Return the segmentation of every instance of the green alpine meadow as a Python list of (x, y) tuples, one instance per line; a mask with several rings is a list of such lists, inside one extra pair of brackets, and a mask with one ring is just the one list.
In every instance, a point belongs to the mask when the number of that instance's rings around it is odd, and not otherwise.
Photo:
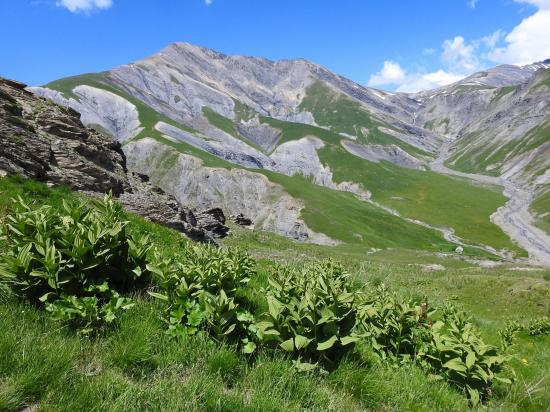
[(550, 22), (550, 3), (546, 0), (374, 1), (308, 1), (248, 2), (240, 0), (133, 1), (127, 0), (6, 0), (0, 4), (0, 251), (0, 412), (117, 411), (245, 412), (454, 411), (550, 412)]

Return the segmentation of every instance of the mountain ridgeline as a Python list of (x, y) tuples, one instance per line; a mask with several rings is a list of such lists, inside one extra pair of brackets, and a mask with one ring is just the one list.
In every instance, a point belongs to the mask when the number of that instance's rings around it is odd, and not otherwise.
[(112, 136), (121, 143), (130, 171), (149, 176), (150, 181), (184, 204), (200, 210), (220, 207), (231, 215), (241, 214), (252, 221), (254, 227), (305, 241), (328, 245), (351, 244), (371, 249), (396, 248), (452, 252), (458, 249), (471, 256), (499, 256), (505, 259), (528, 257), (539, 263), (550, 263), (550, 60), (526, 66), (500, 66), (475, 74), (452, 85), (415, 94), (391, 93), (364, 87), (304, 59), (271, 61), (254, 57), (230, 56), (186, 43), (175, 43), (149, 58), (104, 72), (61, 79), (30, 91), (80, 112), (83, 123)]

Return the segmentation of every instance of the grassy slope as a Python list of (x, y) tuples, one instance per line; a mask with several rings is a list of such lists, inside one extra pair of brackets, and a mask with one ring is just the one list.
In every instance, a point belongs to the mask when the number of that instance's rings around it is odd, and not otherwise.
[(487, 244), (499, 248), (508, 248), (523, 256), (524, 252), (512, 243), (499, 227), (490, 222), (489, 216), (507, 200), (498, 190), (473, 185), (465, 181), (427, 171), (421, 171), (402, 168), (387, 162), (373, 163), (350, 154), (339, 145), (341, 137), (330, 131), (312, 126), (266, 118), (261, 120), (282, 131), (281, 142), (298, 139), (310, 135), (317, 136), (325, 142), (327, 146), (319, 151), (321, 161), (333, 170), (335, 182), (349, 181), (358, 182), (373, 193), (374, 199), (397, 210), (405, 216), (421, 220), (439, 226), (452, 226), (458, 235), (473, 242)]
[(479, 147), (468, 144), (477, 138), (478, 134), (474, 133), (459, 142), (458, 148), (455, 153), (448, 159), (446, 163), (453, 168), (468, 173), (483, 173), (493, 175), (500, 175), (499, 166), (487, 172), (487, 167), (491, 165), (498, 164), (508, 158), (518, 156), (531, 150), (545, 143), (550, 141), (550, 123), (547, 122), (533, 128), (521, 138), (509, 142), (499, 147), (498, 144), (488, 146), (479, 151)]
[(532, 203), (530, 207), (531, 211), (538, 217), (535, 222), (537, 226), (545, 231), (550, 234), (550, 189), (549, 189), (541, 195)]
[[(356, 157), (341, 149), (339, 143), (342, 137), (332, 131), (313, 126), (262, 117), (261, 121), (280, 129), (282, 133), (278, 144), (310, 135), (318, 136), (333, 149), (321, 150), (321, 158), (334, 172), (336, 181), (353, 181), (360, 182), (373, 193), (375, 199), (394, 208), (406, 216), (422, 220), (438, 226), (452, 225), (459, 235), (472, 242), (482, 242), (498, 248), (505, 247), (520, 252), (505, 236), (499, 228), (489, 222), (489, 215), (504, 203), (504, 197), (490, 190), (478, 188), (459, 180), (426, 172), (418, 172), (393, 166), (389, 164), (376, 164)], [(312, 229), (322, 232), (336, 239), (377, 247), (395, 247), (437, 250), (447, 250), (452, 247), (435, 232), (402, 221), (363, 202), (359, 202), (346, 193), (340, 193), (321, 188), (298, 177), (290, 178), (272, 173), (254, 170), (266, 174), (270, 180), (280, 183), (288, 192), (304, 201), (303, 219)], [(173, 142), (163, 138), (153, 127), (160, 120), (186, 130), (185, 126), (156, 112), (139, 100), (108, 84), (102, 74), (90, 74), (60, 80), (46, 85), (69, 96), (76, 85), (85, 84), (104, 89), (120, 95), (136, 105), (144, 129), (137, 138), (149, 136), (182, 152), (201, 158), (207, 166), (214, 167), (232, 168), (236, 166), (182, 142)], [(358, 103), (332, 95), (342, 115), (350, 112), (352, 117), (342, 119), (334, 114), (329, 120), (335, 123), (337, 129), (348, 122), (371, 122), (370, 117), (358, 107)], [(204, 112), (211, 124), (233, 135), (238, 134), (232, 121), (204, 107)], [(331, 91), (315, 83), (303, 103), (321, 105), (321, 98)], [(236, 104), (236, 118), (249, 119), (251, 109), (241, 104)], [(351, 216), (358, 219), (359, 224), (356, 230), (353, 224), (349, 226)]]
[[(145, 297), (138, 297), (138, 304), (122, 317), (116, 330), (109, 330), (94, 339), (79, 338), (37, 309), (16, 301), (0, 292), (0, 410), (20, 410), (31, 404), (42, 410), (122, 410), (249, 411), (404, 410), (427, 411), (439, 410), (468, 411), (465, 398), (446, 384), (431, 381), (415, 367), (387, 368), (365, 360), (348, 359), (328, 376), (295, 373), (290, 361), (276, 353), (261, 353), (253, 359), (243, 358), (231, 348), (199, 337), (178, 341), (170, 339), (163, 333), (164, 325), (159, 319), (156, 303)], [(274, 235), (235, 229), (235, 235), (223, 243), (247, 248), (259, 258), (258, 273), (251, 284), (257, 292), (265, 283), (266, 273), (276, 260), (301, 264), (306, 260), (319, 257), (335, 257), (347, 266), (359, 282), (373, 284), (383, 281), (402, 294), (426, 295), (441, 302), (451, 299), (471, 311), (489, 341), (497, 342), (496, 330), (508, 319), (549, 314), (549, 282), (542, 279), (542, 273), (522, 273), (503, 270), (459, 269), (430, 273), (407, 266), (369, 261), (360, 250), (332, 248), (301, 244)], [(508, 394), (497, 391), (488, 406), (490, 410), (541, 411), (550, 403), (548, 383), (544, 378), (550, 365), (549, 336), (534, 338), (522, 336), (517, 347), (519, 361), (514, 362), (519, 379)], [(68, 190), (59, 189), (51, 190), (40, 184), (0, 178), (0, 192), (18, 194), (59, 207), (62, 199), (74, 196)], [(129, 215), (132, 230), (150, 233), (155, 244), (168, 251), (185, 246), (186, 242), (179, 234)], [(0, 210), (7, 205), (8, 196), (1, 195)]]
[[(493, 165), (497, 165), (507, 158), (518, 156), (531, 150), (545, 143), (550, 141), (550, 122), (544, 122), (530, 130), (522, 137), (509, 142), (501, 147), (497, 144), (493, 145), (487, 145), (481, 148), (473, 143), (479, 137), (479, 133), (474, 133), (461, 139), (458, 143), (456, 152), (447, 160), (447, 165), (457, 170), (469, 173), (483, 173), (493, 175), (499, 175), (500, 168), (496, 167), (488, 171), (487, 167)], [(546, 69), (545, 71), (540, 73), (537, 80), (531, 87), (527, 94), (533, 93), (542, 87), (550, 88), (550, 69)], [(517, 90), (517, 86), (506, 86), (498, 89), (491, 102), (496, 102), (506, 95)]]
[[(404, 251), (391, 250), (365, 255), (363, 251), (345, 246), (337, 248), (300, 244), (273, 234), (252, 232), (234, 228), (234, 235), (223, 242), (227, 245), (247, 248), (251, 254), (267, 264), (274, 260), (283, 263), (301, 265), (305, 261), (327, 258), (332, 258), (345, 265), (360, 283), (385, 284), (407, 296), (425, 296), (441, 304), (450, 301), (471, 313), (475, 324), (480, 328), (486, 340), (493, 344), (499, 344), (498, 330), (504, 326), (508, 320), (524, 321), (531, 318), (550, 315), (550, 269), (525, 273), (513, 269), (518, 265), (506, 265), (493, 269), (480, 268), (462, 260)], [(509, 394), (499, 394), (500, 399), (489, 404), (488, 410), (547, 410), (550, 403), (550, 382), (546, 373), (550, 365), (550, 335), (534, 338), (521, 333), (514, 351), (513, 366), (518, 376), (517, 382)], [(410, 262), (421, 264), (443, 264), (447, 269), (439, 272), (426, 271)], [(440, 405), (438, 410), (452, 410), (457, 407)]]
[(395, 144), (414, 156), (430, 156), (430, 154), (407, 143), (389, 134), (382, 132), (378, 127), (394, 128), (375, 118), (363, 109), (359, 103), (343, 95), (336, 93), (320, 81), (316, 81), (307, 88), (305, 97), (301, 103), (298, 109), (312, 113), (317, 124), (321, 126), (327, 127), (332, 131), (338, 133), (345, 133), (353, 136), (357, 136), (360, 143), (379, 144)]
[(372, 163), (348, 154), (342, 147), (325, 147), (320, 152), (320, 160), (329, 164), (334, 173), (334, 178), (337, 182), (344, 181), (353, 181), (361, 183), (373, 193), (373, 198), (407, 216), (437, 225), (455, 228), (457, 235), (474, 242), (488, 244), (498, 248), (509, 248), (521, 254), (521, 250), (511, 243), (509, 239), (499, 227), (490, 222), (489, 216), (507, 200), (498, 189), (476, 186), (458, 179), (427, 171), (404, 169), (388, 162)]
[(407, 222), (367, 203), (358, 199), (354, 195), (329, 189), (315, 185), (298, 176), (291, 177), (263, 171), (266, 176), (273, 182), (281, 184), (290, 195), (306, 202), (306, 207), (302, 212), (302, 217), (313, 231), (323, 232), (332, 238), (348, 243), (379, 248), (396, 247), (412, 249), (451, 251), (455, 246), (444, 240), (437, 232)]

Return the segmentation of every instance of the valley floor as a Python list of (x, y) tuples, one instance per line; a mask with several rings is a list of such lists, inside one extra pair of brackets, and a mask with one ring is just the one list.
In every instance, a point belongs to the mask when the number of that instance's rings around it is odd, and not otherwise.
[(481, 184), (499, 186), (503, 188), (503, 193), (509, 200), (491, 216), (491, 221), (495, 223), (516, 243), (527, 251), (533, 263), (550, 266), (550, 235), (535, 225), (535, 220), (530, 213), (530, 207), (534, 199), (534, 193), (530, 190), (522, 188), (513, 182), (505, 178), (469, 173), (460, 172), (446, 167), (444, 163), (448, 156), (449, 143), (443, 146), (437, 159), (430, 164), (432, 170), (440, 173), (469, 179)]

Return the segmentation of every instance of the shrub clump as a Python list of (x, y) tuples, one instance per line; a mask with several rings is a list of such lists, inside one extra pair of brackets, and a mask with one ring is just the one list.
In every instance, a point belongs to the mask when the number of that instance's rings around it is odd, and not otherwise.
[(300, 269), (292, 269), (285, 267), (278, 267), (267, 280), (269, 284), (265, 290), (269, 311), (263, 315), (262, 321), (257, 324), (260, 338), (266, 345), (277, 346), (298, 359), (296, 363), (301, 370), (313, 369), (319, 361), (328, 366), (335, 366), (345, 353), (352, 349), (358, 338), (352, 335), (352, 331), (355, 325), (357, 308), (356, 303), (360, 292), (351, 287), (348, 275), (341, 266), (331, 261), (326, 261)]
[(114, 201), (109, 194), (102, 199), (83, 201), (64, 201), (61, 211), (48, 205), (40, 206), (26, 202), (21, 198), (13, 199), (11, 207), (2, 225), (0, 234), (6, 248), (0, 259), (0, 280), (19, 296), (27, 299), (32, 303), (43, 306), (58, 320), (68, 321), (82, 333), (89, 333), (106, 323), (114, 322), (119, 312), (132, 306), (131, 299), (121, 296), (122, 293), (145, 284), (149, 276), (146, 266), (147, 254), (150, 248), (148, 238), (128, 235), (121, 206)]
[(492, 384), (497, 381), (509, 384), (511, 380), (497, 375), (504, 370), (509, 357), (497, 347), (484, 343), (468, 317), (462, 312), (451, 306), (444, 307), (441, 317), (437, 316), (438, 311), (430, 307), (427, 302), (402, 301), (386, 291), (384, 287), (379, 287), (377, 292), (363, 302), (358, 312), (356, 334), (368, 340), (376, 354), (395, 363), (415, 362), (428, 371), (434, 379), (442, 379), (463, 390), (474, 405), (490, 395)]
[(550, 318), (545, 316), (540, 318), (529, 321), (527, 325), (526, 324), (526, 329), (531, 336), (536, 336), (550, 334)]
[(256, 346), (253, 338), (255, 330), (254, 317), (247, 308), (247, 301), (243, 294), (254, 271), (254, 261), (246, 254), (234, 249), (225, 250), (205, 245), (194, 245), (185, 249), (178, 256), (166, 257), (157, 252), (154, 261), (146, 267), (153, 273), (162, 293), (150, 292), (151, 295), (165, 302), (164, 319), (168, 326), (168, 334), (177, 337), (192, 335), (202, 330), (208, 331), (216, 341), (238, 341), (245, 353), (253, 352)]

